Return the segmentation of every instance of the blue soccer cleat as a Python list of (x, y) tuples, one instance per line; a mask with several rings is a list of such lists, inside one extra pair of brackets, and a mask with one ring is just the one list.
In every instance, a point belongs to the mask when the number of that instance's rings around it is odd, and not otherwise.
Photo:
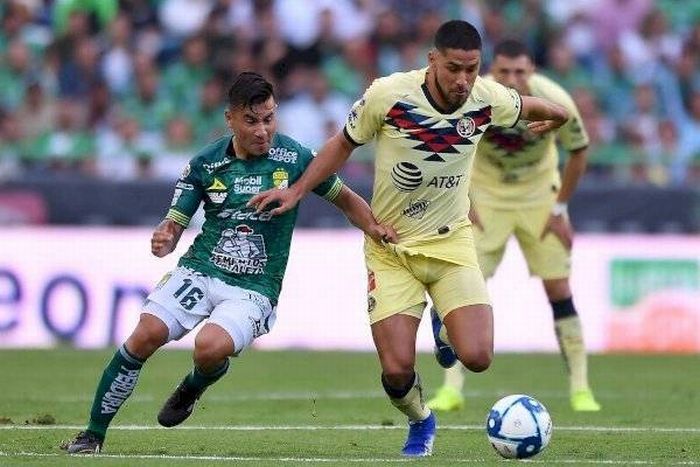
[(450, 344), (444, 341), (440, 337), (440, 332), (442, 328), (442, 323), (435, 309), (436, 308), (431, 308), (431, 320), (433, 335), (435, 343), (435, 347), (434, 351), (435, 357), (440, 366), (444, 368), (450, 368), (456, 364), (457, 356)]
[(436, 418), (432, 410), (429, 416), (425, 419), (421, 421), (409, 421), (409, 429), (408, 436), (402, 451), (403, 455), (409, 457), (425, 457), (431, 455), (437, 427)]

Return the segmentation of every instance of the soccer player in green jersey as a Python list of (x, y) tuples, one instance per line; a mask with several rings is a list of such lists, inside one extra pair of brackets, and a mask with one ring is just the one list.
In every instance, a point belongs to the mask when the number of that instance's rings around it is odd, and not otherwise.
[[(259, 213), (245, 206), (253, 195), (267, 189), (287, 187), (301, 176), (313, 159), (312, 152), (288, 136), (276, 133), (276, 105), (272, 85), (256, 73), (244, 72), (237, 77), (230, 89), (226, 121), (233, 135), (219, 139), (204, 148), (191, 160), (178, 181), (169, 211), (151, 237), (151, 252), (158, 257), (166, 256), (174, 250), (191, 217), (203, 201), (206, 218), (201, 232), (180, 260), (176, 269), (166, 275), (147, 299), (137, 326), (106, 367), (97, 388), (87, 428), (63, 446), (70, 453), (95, 453), (100, 451), (109, 425), (118, 410), (133, 391), (143, 364), (159, 348), (170, 341), (180, 339), (202, 321), (207, 320), (196, 336), (193, 356), (194, 366), (165, 403), (158, 416), (158, 423), (167, 427), (178, 425), (192, 413), (195, 404), (207, 387), (221, 378), (229, 369), (229, 357), (238, 355), (258, 337), (269, 332), (275, 321), (277, 303), (290, 249), (291, 238), (297, 215), (296, 208), (276, 217), (268, 213)], [(393, 230), (377, 224), (367, 203), (342, 183), (335, 174), (330, 174), (313, 187), (313, 191), (336, 205), (352, 223), (377, 242), (396, 239)]]
[(479, 372), (488, 369), (493, 355), (493, 318), (484, 280), (478, 265), (468, 216), (469, 208), (468, 189), (476, 145), (490, 125), (514, 126), (522, 114), (534, 132), (548, 131), (564, 124), (569, 116), (565, 108), (536, 97), (522, 97), (514, 90), (478, 76), (481, 60), (481, 38), (473, 25), (463, 21), (447, 21), (436, 32), (434, 47), (428, 54), (429, 67), (376, 79), (350, 110), (344, 130), (326, 143), (303, 176), (288, 189), (263, 192), (250, 201), (262, 213), (271, 202), (280, 204), (269, 212), (280, 216), (293, 209), (302, 197), (344, 163), (356, 146), (376, 140), (375, 173), (372, 210), (380, 224), (392, 226), (398, 234), (398, 243), (365, 241), (365, 259), (368, 271), (368, 309), (372, 333), (382, 369), (381, 382), (393, 405), (408, 417), (409, 432), (401, 453), (413, 457), (431, 455), (436, 429), (435, 415), (423, 404), (420, 380), (414, 369), (416, 335), (428, 293), (435, 304), (460, 361), (469, 369)]
[[(568, 370), (571, 407), (576, 411), (599, 411), (601, 406), (596, 402), (588, 383), (586, 354), (580, 320), (573, 302), (569, 281), (573, 230), (568, 217), (566, 207), (586, 167), (586, 153), (589, 139), (573, 100), (563, 88), (534, 70), (534, 65), (525, 46), (516, 40), (506, 40), (495, 47), (489, 78), (517, 90), (521, 95), (538, 96), (564, 106), (572, 116), (567, 123), (556, 131), (535, 136), (522, 121), (512, 128), (493, 126), (487, 130), (477, 148), (470, 193), (472, 203), (470, 215), (475, 226), (475, 243), (480, 267), (486, 279), (493, 275), (502, 258), (509, 238), (516, 238), (525, 257), (531, 274), (540, 278), (552, 308), (555, 333)], [(462, 388), (465, 374), (463, 365), (454, 365), (456, 359), (451, 350), (442, 343), (439, 334), (440, 321), (433, 309), (433, 321), (437, 344), (436, 355), (441, 365), (447, 366), (444, 384), (427, 404), (434, 410), (457, 410), (463, 406)], [(557, 141), (570, 154), (561, 178), (559, 173)]]

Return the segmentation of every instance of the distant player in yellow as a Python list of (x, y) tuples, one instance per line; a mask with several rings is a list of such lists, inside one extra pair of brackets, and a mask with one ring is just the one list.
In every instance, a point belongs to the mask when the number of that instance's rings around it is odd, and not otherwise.
[(292, 209), (306, 193), (342, 165), (356, 146), (376, 140), (375, 180), (371, 206), (374, 216), (382, 225), (393, 227), (398, 235), (398, 243), (379, 243), (365, 239), (365, 259), (368, 271), (368, 311), (373, 337), (382, 369), (381, 381), (393, 405), (408, 417), (410, 432), (401, 453), (413, 457), (431, 455), (436, 429), (435, 415), (424, 405), (419, 378), (414, 369), (416, 335), (428, 293), (437, 306), (461, 362), (472, 371), (480, 372), (489, 368), (493, 355), (493, 319), (484, 280), (477, 263), (468, 213), (469, 209), (468, 189), (476, 145), (490, 125), (509, 127), (516, 124), (520, 116), (537, 122), (529, 124), (535, 132), (547, 131), (563, 125), (570, 116), (564, 108), (539, 98), (519, 96), (516, 91), (478, 76), (481, 59), (481, 38), (473, 25), (463, 21), (448, 21), (437, 30), (434, 47), (428, 54), (429, 67), (377, 79), (351, 109), (344, 130), (326, 143), (303, 177), (287, 189), (266, 191), (249, 201), (260, 211), (274, 203), (280, 204), (270, 211), (274, 215)]
[[(553, 311), (555, 333), (568, 370), (571, 407), (576, 411), (599, 411), (601, 406), (596, 402), (588, 383), (587, 362), (580, 320), (573, 303), (569, 280), (573, 231), (567, 213), (567, 204), (585, 170), (588, 137), (575, 104), (566, 91), (549, 79), (536, 73), (527, 49), (518, 41), (508, 40), (496, 45), (489, 78), (515, 89), (522, 95), (542, 97), (565, 107), (572, 116), (567, 123), (556, 131), (535, 135), (522, 120), (514, 127), (491, 126), (479, 143), (473, 169), (470, 197), (472, 202), (470, 216), (474, 225), (476, 247), (480, 266), (485, 278), (491, 277), (502, 259), (508, 239), (515, 236), (526, 259), (532, 275), (540, 277)], [(463, 365), (454, 365), (456, 359), (452, 351), (439, 336), (440, 319), (433, 310), (434, 333), (436, 337), (436, 355), (441, 365), (447, 366), (444, 384), (427, 404), (433, 410), (457, 410), (463, 406), (462, 388), (465, 372)], [(561, 180), (558, 168), (557, 142), (570, 153)]]

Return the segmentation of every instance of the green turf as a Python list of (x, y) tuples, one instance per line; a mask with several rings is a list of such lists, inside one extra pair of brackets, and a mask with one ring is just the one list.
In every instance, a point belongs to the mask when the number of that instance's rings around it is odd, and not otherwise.
[[(149, 361), (134, 394), (117, 416), (101, 457), (66, 456), (57, 446), (78, 430), (63, 425), (84, 426), (96, 382), (112, 353), (59, 349), (43, 351), (0, 351), (0, 465), (223, 465), (375, 465), (383, 460), (386, 465), (407, 464), (398, 454), (405, 435), (405, 420), (387, 401), (380, 388), (377, 359), (372, 353), (249, 352), (233, 362), (229, 374), (206, 393), (193, 416), (178, 429), (156, 429), (155, 415), (163, 401), (190, 366), (190, 353), (179, 351), (160, 352)], [(502, 395), (525, 392), (539, 399), (547, 406), (555, 423), (551, 445), (533, 461), (555, 465), (672, 465), (700, 465), (700, 399), (697, 382), (700, 368), (698, 356), (594, 356), (590, 358), (591, 379), (604, 411), (593, 414), (575, 414), (569, 409), (566, 382), (558, 355), (498, 355), (487, 373), (467, 376), (467, 408), (459, 413), (439, 414), (440, 429), (432, 459), (413, 461), (427, 465), (492, 464), (503, 463), (488, 443), (482, 428), (489, 407)], [(419, 368), (428, 394), (441, 383), (441, 372), (428, 354), (419, 356)], [(152, 427), (135, 430), (127, 426)]]

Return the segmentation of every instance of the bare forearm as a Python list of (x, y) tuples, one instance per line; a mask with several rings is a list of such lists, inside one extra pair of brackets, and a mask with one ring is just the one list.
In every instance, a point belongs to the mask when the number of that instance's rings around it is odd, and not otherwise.
[(310, 191), (326, 179), (332, 174), (337, 172), (342, 166), (350, 155), (354, 147), (345, 137), (342, 133), (338, 133), (326, 142), (317, 155), (305, 171), (301, 178), (289, 188), (297, 191), (300, 196), (304, 196)]
[(587, 149), (585, 148), (575, 151), (573, 151), (567, 161), (563, 172), (561, 189), (556, 200), (561, 203), (567, 203), (573, 195), (579, 182), (579, 181), (585, 172), (587, 163)]
[(551, 120), (562, 123), (562, 124), (568, 120), (569, 116), (569, 112), (562, 106), (541, 98), (530, 96), (522, 96), (522, 118), (531, 121), (538, 121)]
[(344, 186), (341, 192), (333, 202), (345, 215), (351, 224), (365, 232), (369, 232), (369, 227), (377, 223), (367, 202), (361, 197), (348, 188)]

